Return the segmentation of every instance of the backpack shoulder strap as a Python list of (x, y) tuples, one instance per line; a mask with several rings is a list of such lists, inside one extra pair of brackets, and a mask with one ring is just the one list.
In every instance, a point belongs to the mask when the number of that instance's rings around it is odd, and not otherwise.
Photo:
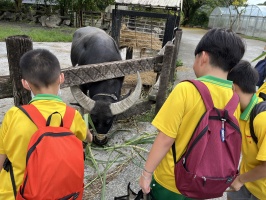
[[(213, 108), (214, 106), (211, 96), (211, 95), (208, 88), (205, 84), (200, 81), (196, 80), (186, 80), (188, 81), (192, 83), (193, 83), (200, 93), (205, 105), (206, 109), (209, 108)], [(239, 103), (239, 99), (238, 95), (234, 92), (233, 95), (225, 107), (225, 109), (229, 111), (230, 113), (234, 113)]]
[(197, 89), (198, 90), (200, 94), (202, 99), (203, 99), (206, 109), (207, 110), (212, 109), (214, 107), (213, 100), (212, 100), (210, 92), (208, 88), (205, 84), (198, 80), (185, 80), (191, 82)]
[(259, 95), (259, 97), (263, 99), (265, 102), (266, 98), (266, 94), (262, 92), (260, 92)]
[(8, 172), (10, 172), (10, 177), (12, 185), (14, 197), (16, 198), (17, 194), (15, 179), (14, 175), (13, 168), (12, 164), (8, 158), (6, 156), (6, 158), (3, 164), (3, 169), (7, 171)]
[[(45, 119), (39, 111), (34, 105), (30, 104), (27, 105), (19, 106), (18, 107), (19, 109), (28, 116), (28, 117), (38, 128), (44, 126), (45, 126), (46, 121)], [(11, 179), (14, 196), (16, 199), (16, 193), (17, 195), (16, 188), (15, 180), (12, 163), (10, 162), (8, 158), (6, 158), (5, 163), (4, 161), (3, 167), (7, 172), (10, 171), (10, 177)]]
[(264, 101), (262, 102), (261, 102), (255, 105), (250, 114), (250, 133), (252, 138), (256, 144), (258, 143), (258, 139), (256, 135), (255, 134), (253, 122), (256, 116), (260, 113), (264, 111), (266, 111), (266, 102)]
[[(28, 105), (19, 106), (18, 108), (28, 116), (35, 125), (39, 128), (45, 126), (46, 126), (46, 121), (47, 121), (42, 115), (40, 112), (34, 105), (30, 104)], [(69, 129), (73, 121), (75, 114), (75, 109), (69, 106), (66, 106), (66, 110), (63, 119), (63, 125), (64, 127)]]
[(73, 108), (69, 106), (66, 106), (66, 110), (63, 118), (63, 126), (68, 129), (70, 129), (71, 126), (74, 119), (76, 110)]
[(239, 103), (239, 97), (236, 92), (233, 92), (233, 95), (225, 107), (226, 111), (227, 110), (229, 111), (227, 112), (234, 113), (237, 108), (237, 107)]
[[(209, 89), (208, 88), (205, 84), (198, 80), (185, 80), (183, 81), (187, 81), (191, 83), (196, 87), (200, 94), (202, 99), (203, 99), (206, 109), (207, 110), (209, 110), (213, 108), (214, 106)], [(175, 141), (172, 146), (172, 150), (174, 162), (175, 164), (177, 161), (176, 156), (175, 143)]]
[(30, 104), (27, 105), (19, 106), (18, 107), (19, 109), (27, 115), (30, 120), (31, 118), (31, 120), (38, 128), (46, 126), (46, 120), (40, 112), (34, 105)]

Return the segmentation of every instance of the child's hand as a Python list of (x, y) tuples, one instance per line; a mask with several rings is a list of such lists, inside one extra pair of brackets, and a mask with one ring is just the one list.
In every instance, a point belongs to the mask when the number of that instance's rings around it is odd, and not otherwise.
[(244, 185), (240, 180), (240, 176), (237, 176), (236, 178), (231, 185), (230, 188), (234, 189), (236, 191), (240, 190), (240, 188)]
[(151, 188), (150, 189), (150, 185), (152, 178), (152, 174), (148, 173), (143, 170), (141, 175), (140, 177), (139, 184), (144, 194), (148, 194), (149, 193)]
[(92, 143), (93, 141), (93, 136), (89, 129), (88, 128), (87, 135), (87, 141), (88, 143)]

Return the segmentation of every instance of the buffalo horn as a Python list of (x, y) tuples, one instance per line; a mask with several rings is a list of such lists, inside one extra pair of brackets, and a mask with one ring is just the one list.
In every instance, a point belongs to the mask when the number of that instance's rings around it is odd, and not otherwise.
[(73, 96), (80, 105), (89, 112), (92, 110), (95, 104), (95, 101), (90, 98), (83, 93), (80, 89), (79, 86), (78, 86), (74, 85), (76, 86), (71, 86), (70, 89)]
[(137, 72), (138, 80), (137, 84), (133, 93), (132, 93), (126, 98), (118, 102), (110, 104), (110, 109), (113, 115), (116, 115), (122, 113), (134, 105), (134, 103), (138, 100), (141, 93), (142, 84), (141, 79), (139, 72)]

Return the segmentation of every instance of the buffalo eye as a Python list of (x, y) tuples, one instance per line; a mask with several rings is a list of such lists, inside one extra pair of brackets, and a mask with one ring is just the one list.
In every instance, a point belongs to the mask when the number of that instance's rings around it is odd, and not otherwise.
[(111, 123), (111, 119), (107, 119), (106, 122), (107, 125)]

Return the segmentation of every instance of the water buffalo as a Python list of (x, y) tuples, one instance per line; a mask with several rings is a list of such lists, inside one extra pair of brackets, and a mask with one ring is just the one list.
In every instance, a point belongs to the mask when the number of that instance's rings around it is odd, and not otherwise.
[[(124, 78), (125, 77), (121, 77), (102, 81), (84, 84), (79, 86), (75, 86), (71, 87), (71, 92), (76, 100), (83, 108), (89, 112), (97, 133), (95, 133), (94, 142), (99, 145), (103, 145), (107, 143), (108, 139), (106, 135), (111, 128), (116, 115), (125, 111), (131, 107), (139, 98), (142, 86), (140, 77), (138, 73), (138, 82), (134, 91), (124, 99), (121, 98), (121, 90)], [(101, 29), (93, 27), (86, 27), (78, 29), (74, 34), (71, 49), (71, 61), (73, 66), (101, 63), (121, 60), (121, 56), (118, 48), (113, 38)]]

